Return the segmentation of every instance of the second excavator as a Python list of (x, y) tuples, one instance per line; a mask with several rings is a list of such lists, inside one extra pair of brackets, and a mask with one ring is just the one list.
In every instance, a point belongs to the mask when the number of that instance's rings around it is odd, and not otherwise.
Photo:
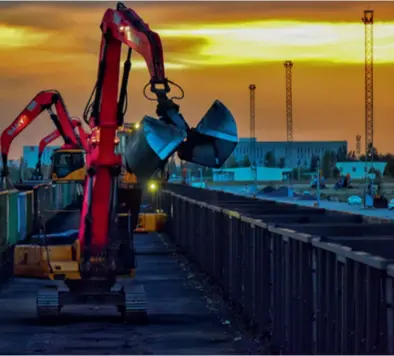
[[(13, 140), (45, 110), (49, 113), (50, 117), (63, 139), (67, 148), (79, 149), (83, 148), (80, 138), (76, 134), (65, 104), (62, 97), (58, 91), (54, 90), (46, 90), (38, 93), (34, 98), (9, 126), (2, 132), (0, 139), (1, 151), (3, 167), (1, 174), (1, 181), (2, 189), (5, 190), (14, 186), (7, 180), (8, 172), (8, 156), (11, 144)], [(52, 109), (53, 105), (55, 107), (57, 114), (54, 113)]]
[[(83, 149), (64, 144), (61, 148), (55, 151), (52, 157), (51, 171), (49, 175), (53, 183), (54, 182), (68, 182), (72, 181), (77, 182), (84, 182), (86, 175), (85, 161), (86, 150), (88, 147), (88, 142), (89, 134), (86, 133), (79, 118), (72, 118), (71, 121), (74, 128), (77, 128)], [(38, 149), (38, 159), (35, 170), (32, 177), (32, 180), (42, 181), (44, 178), (42, 172), (42, 166), (41, 161), (44, 150), (47, 146), (61, 136), (61, 132), (59, 130), (55, 130), (40, 141)]]
[[(87, 120), (92, 130), (87, 162), (87, 175), (78, 236), (74, 246), (60, 246), (70, 250), (70, 260), (60, 268), (48, 259), (52, 279), (63, 278), (63, 286), (55, 285), (39, 291), (37, 298), (37, 312), (39, 317), (57, 317), (62, 307), (71, 304), (108, 304), (117, 306), (125, 321), (145, 321), (147, 314), (145, 287), (135, 278), (119, 279), (119, 275), (134, 275), (136, 266), (132, 232), (138, 223), (138, 218), (141, 202), (141, 195), (132, 189), (127, 200), (133, 228), (126, 234), (121, 234), (119, 228), (118, 179), (122, 166), (130, 173), (136, 176), (141, 186), (159, 169), (163, 168), (170, 156), (177, 152), (181, 159), (211, 167), (220, 167), (233, 151), (238, 142), (237, 128), (232, 113), (217, 99), (196, 127), (191, 129), (179, 111), (179, 106), (169, 96), (171, 82), (165, 75), (162, 44), (159, 35), (151, 30), (137, 14), (122, 3), (118, 3), (116, 9), (109, 9), (105, 12), (101, 25), (102, 36), (97, 80), (91, 114)], [(119, 141), (116, 136), (117, 128), (123, 126), (124, 110), (132, 49), (141, 54), (145, 60), (150, 74), (150, 80), (145, 89), (149, 87), (157, 102), (157, 118), (144, 116), (139, 128), (128, 143), (123, 156), (114, 152)], [(119, 83), (121, 51), (122, 43), (129, 47), (119, 95)], [(23, 255), (16, 246), (15, 251), (15, 265), (22, 263)]]

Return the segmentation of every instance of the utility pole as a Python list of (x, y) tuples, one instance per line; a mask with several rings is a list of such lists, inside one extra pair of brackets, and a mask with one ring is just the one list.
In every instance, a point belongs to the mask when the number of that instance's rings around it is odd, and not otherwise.
[(256, 144), (255, 121), (255, 95), (256, 85), (252, 84), (250, 86), (249, 84), (250, 98), (250, 161), (251, 167), (253, 174), (253, 180), (256, 184), (257, 176), (256, 152)]
[(317, 178), (316, 189), (317, 207), (321, 206), (320, 205), (320, 158), (318, 158), (316, 163), (316, 167), (317, 173), (316, 171)]
[(292, 72), (293, 62), (291, 61), (286, 61), (285, 60), (284, 65), (286, 73), (285, 79), (286, 77), (286, 117), (287, 137), (287, 141), (289, 142), (293, 141), (293, 110), (292, 105), (293, 107), (292, 98)]
[(361, 135), (358, 134), (356, 137), (356, 157), (358, 161), (360, 159), (361, 151)]
[[(371, 164), (370, 167), (373, 168), (374, 154), (374, 144), (373, 140), (374, 136), (373, 97), (373, 48), (374, 50), (373, 41), (373, 34), (374, 12), (373, 10), (364, 10), (364, 16), (362, 20), (365, 26), (365, 163), (366, 171), (365, 182), (368, 187), (368, 175), (369, 177), (368, 161), (370, 160)], [(373, 185), (373, 179), (371, 183)]]

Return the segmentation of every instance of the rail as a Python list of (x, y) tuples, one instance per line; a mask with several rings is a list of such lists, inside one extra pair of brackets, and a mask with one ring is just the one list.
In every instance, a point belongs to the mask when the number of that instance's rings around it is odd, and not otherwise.
[(235, 309), (260, 336), (267, 338), (272, 349), (285, 354), (394, 354), (393, 308), (394, 288), (394, 237), (392, 224), (366, 224), (357, 216), (328, 214), (322, 209), (290, 207), (272, 202), (258, 201), (226, 193), (173, 185), (170, 185), (157, 196), (157, 205), (169, 215), (168, 233), (175, 243), (219, 287)]

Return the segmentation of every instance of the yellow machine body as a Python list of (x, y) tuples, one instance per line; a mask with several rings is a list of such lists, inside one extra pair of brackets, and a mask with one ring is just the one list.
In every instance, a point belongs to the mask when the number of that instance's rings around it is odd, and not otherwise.
[(59, 149), (54, 152), (52, 159), (52, 163), (51, 178), (52, 182), (56, 183), (75, 182), (83, 183), (85, 181), (86, 173), (86, 155), (84, 150), (80, 149)]
[[(56, 279), (66, 279), (73, 280), (81, 278), (79, 268), (81, 256), (79, 241), (77, 240), (74, 244), (56, 245), (36, 245), (26, 244), (16, 245), (14, 249), (14, 277), (29, 277), (55, 280)], [(159, 212), (160, 213), (146, 213), (140, 214), (138, 224), (135, 230), (136, 233), (158, 232), (163, 231), (167, 218), (167, 214)], [(119, 216), (127, 216), (127, 214), (119, 214)], [(130, 272), (133, 274), (134, 270)]]
[[(145, 213), (139, 214), (139, 220), (135, 232), (140, 233), (159, 232), (163, 231), (167, 220), (167, 214), (160, 212), (154, 213)], [(118, 214), (118, 216), (128, 216), (127, 212), (122, 214)]]
[(80, 279), (79, 265), (80, 257), (80, 253), (79, 242), (77, 241), (72, 245), (28, 245), (16, 245), (14, 249), (14, 276), (21, 277), (30, 277), (51, 279), (53, 280), (58, 278), (58, 277), (70, 279)]
[(123, 171), (120, 177), (121, 178), (120, 183), (129, 185), (131, 184), (135, 184), (139, 181), (137, 181), (137, 177), (133, 174), (126, 171), (124, 173)]

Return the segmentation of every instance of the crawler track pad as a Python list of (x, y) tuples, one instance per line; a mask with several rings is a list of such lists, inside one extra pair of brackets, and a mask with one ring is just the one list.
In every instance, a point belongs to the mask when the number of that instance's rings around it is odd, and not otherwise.
[(58, 317), (60, 312), (59, 295), (58, 291), (56, 287), (52, 288), (44, 288), (38, 291), (37, 295), (36, 304), (37, 316), (40, 321), (50, 321), (54, 320)]
[(148, 319), (147, 310), (147, 305), (146, 294), (145, 289), (143, 285), (134, 280), (125, 280), (123, 283), (124, 305), (120, 306), (119, 310), (125, 323), (131, 323), (138, 323), (136, 324), (146, 323)]
[(89, 304), (98, 305), (113, 305), (117, 307), (124, 322), (136, 324), (144, 324), (148, 321), (147, 310), (147, 301), (145, 289), (143, 285), (137, 281), (132, 279), (119, 280), (110, 290), (102, 290), (89, 288), (88, 283), (86, 285), (83, 280), (78, 280), (82, 289), (75, 291), (70, 291), (66, 285), (46, 287), (40, 290), (37, 294), (37, 302), (36, 306), (38, 319), (44, 322), (53, 321), (57, 319), (63, 306), (68, 305), (85, 305)]

